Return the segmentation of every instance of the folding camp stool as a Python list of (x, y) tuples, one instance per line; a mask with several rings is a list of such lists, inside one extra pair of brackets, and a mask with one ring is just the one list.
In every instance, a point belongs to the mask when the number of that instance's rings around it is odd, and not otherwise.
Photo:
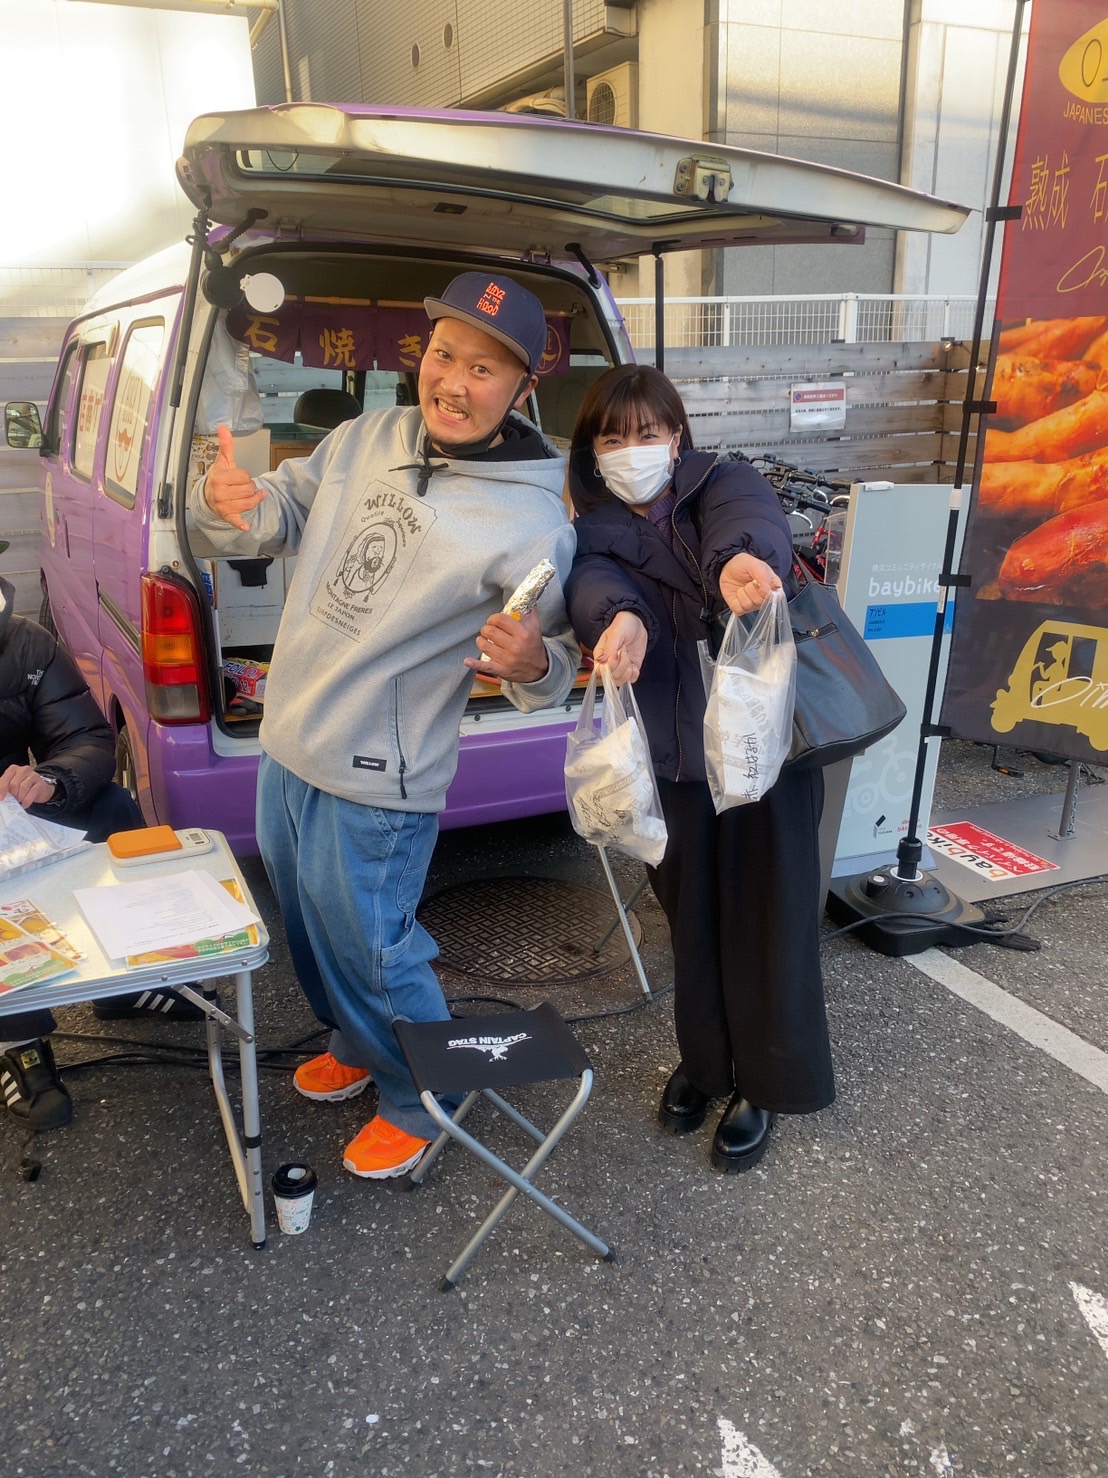
[[(533, 1185), (534, 1176), (581, 1112), (591, 1092), (593, 1073), (589, 1059), (554, 1007), (547, 1001), (530, 1010), (425, 1023), (396, 1019), (394, 1030), (425, 1109), (441, 1130), (411, 1175), (411, 1183), (419, 1185), (450, 1137), (459, 1142), (509, 1182), (509, 1188), (448, 1269), (439, 1287), (448, 1292), (521, 1191), (608, 1262), (616, 1260), (609, 1246)], [(522, 1170), (515, 1170), (461, 1125), (478, 1099), (483, 1097), (535, 1140), (539, 1146)], [(551, 1130), (545, 1133), (504, 1100), (499, 1090), (510, 1087), (572, 1078), (579, 1080), (574, 1097)], [(437, 1102), (436, 1094), (465, 1097), (452, 1116)]]

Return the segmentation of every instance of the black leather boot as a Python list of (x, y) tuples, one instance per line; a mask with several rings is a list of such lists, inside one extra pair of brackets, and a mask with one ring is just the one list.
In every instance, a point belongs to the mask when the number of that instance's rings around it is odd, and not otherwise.
[(741, 1092), (736, 1092), (730, 1100), (721, 1118), (714, 1137), (710, 1156), (713, 1167), (725, 1172), (742, 1172), (756, 1165), (764, 1155), (768, 1147), (771, 1129), (776, 1119), (775, 1115), (750, 1103)]
[(659, 1122), (664, 1129), (675, 1134), (682, 1134), (694, 1131), (704, 1123), (711, 1098), (689, 1082), (680, 1063), (665, 1087), (659, 1109)]

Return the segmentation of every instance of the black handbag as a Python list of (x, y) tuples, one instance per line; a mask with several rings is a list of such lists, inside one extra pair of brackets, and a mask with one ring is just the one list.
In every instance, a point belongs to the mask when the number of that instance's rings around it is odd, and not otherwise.
[[(863, 637), (843, 611), (834, 588), (816, 579), (794, 552), (788, 608), (797, 654), (793, 740), (784, 767), (800, 770), (829, 766), (858, 754), (893, 731), (906, 716), (906, 707), (887, 679)], [(708, 648), (714, 660), (731, 611), (725, 607), (708, 617)], [(691, 512), (699, 535), (702, 526), (698, 501)]]
[(906, 715), (906, 706), (889, 683), (861, 634), (843, 612), (834, 589), (810, 577), (797, 561), (792, 569), (796, 592), (787, 600), (797, 655), (793, 740), (786, 765), (797, 770), (828, 766), (855, 756), (893, 731)]

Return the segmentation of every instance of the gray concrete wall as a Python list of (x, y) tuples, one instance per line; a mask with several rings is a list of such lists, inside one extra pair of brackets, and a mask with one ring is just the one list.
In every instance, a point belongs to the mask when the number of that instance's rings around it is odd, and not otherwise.
[[(637, 127), (786, 154), (890, 179), (983, 209), (990, 190), (1015, 0), (854, 0), (838, 7), (823, 0), (640, 0), (630, 9), (590, 0), (574, 0), (575, 67), (580, 105), (590, 75), (628, 58), (637, 60)], [(356, 0), (285, 0), (296, 96), (431, 106), (501, 105), (522, 93), (562, 83), (563, 0), (535, 0), (525, 7), (507, 0), (415, 0), (400, 8)], [(978, 214), (953, 238), (902, 236), (871, 229), (863, 246), (757, 248), (675, 256), (667, 262), (667, 290), (671, 295), (841, 292), (973, 293), (977, 289), (983, 225)], [(259, 101), (283, 98), (277, 27), (270, 25), (255, 56)], [(653, 292), (653, 266), (641, 270), (618, 273), (617, 292), (629, 296)]]
[[(411, 0), (400, 6), (358, 0), (285, 0), (291, 79), (296, 100), (359, 102), (434, 107), (481, 104), (493, 95), (498, 106), (523, 92), (562, 81), (563, 0), (531, 0), (526, 6), (506, 0)], [(621, 30), (634, 30), (634, 11), (597, 0), (573, 0), (574, 45), (593, 51), (608, 37), (615, 42)], [(273, 103), (285, 100), (278, 28), (272, 23), (264, 32), (254, 58), (259, 102)]]
[[(991, 197), (1005, 80), (1009, 61), (1015, 12), (1014, 0), (916, 0), (911, 0), (902, 180), (904, 184), (973, 205), (977, 211), (955, 237), (915, 237), (905, 233), (898, 245), (896, 291), (938, 293), (976, 291), (979, 279), (984, 233), (983, 213)], [(1018, 116), (1023, 56), (1021, 51), (1014, 95), (1013, 117)], [(1014, 128), (1006, 150), (1006, 176), (1010, 171)], [(999, 265), (999, 249), (993, 263), (993, 286)], [(1006, 178), (1001, 199), (1006, 198)]]
[[(848, 5), (828, 5), (825, 0), (708, 0), (705, 40), (710, 128), (706, 136), (729, 144), (793, 156), (895, 180), (899, 169), (899, 119), (904, 20), (902, 0), (854, 0)], [(712, 291), (727, 294), (892, 291), (895, 245), (890, 233), (871, 231), (863, 247), (758, 248), (721, 254)]]

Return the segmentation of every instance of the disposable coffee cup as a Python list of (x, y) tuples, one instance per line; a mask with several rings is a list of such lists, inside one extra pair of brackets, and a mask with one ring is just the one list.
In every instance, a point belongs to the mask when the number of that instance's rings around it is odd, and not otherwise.
[(302, 1163), (289, 1163), (281, 1166), (273, 1173), (272, 1187), (280, 1231), (292, 1235), (303, 1233), (309, 1224), (317, 1181), (316, 1174), (310, 1166)]

